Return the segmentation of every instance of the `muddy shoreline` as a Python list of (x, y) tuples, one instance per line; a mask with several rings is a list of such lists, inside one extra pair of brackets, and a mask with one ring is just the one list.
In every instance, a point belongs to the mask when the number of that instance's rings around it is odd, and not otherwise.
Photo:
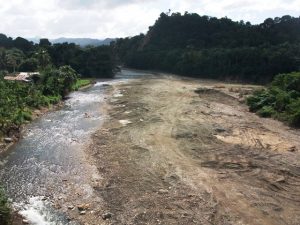
[[(157, 79), (141, 79), (124, 84), (120, 84), (113, 86), (120, 94), (108, 100), (108, 118), (100, 130), (94, 134), (93, 142), (87, 150), (102, 177), (101, 181), (94, 188), (103, 200), (100, 212), (110, 212), (112, 217), (100, 224), (220, 224), (279, 225), (284, 224), (297, 225), (300, 218), (299, 202), (296, 196), (300, 196), (300, 156), (299, 130), (290, 129), (278, 121), (260, 118), (248, 111), (241, 98), (252, 87), (245, 85), (231, 85), (219, 82), (185, 80), (168, 76)], [(195, 92), (198, 88), (212, 91)]]

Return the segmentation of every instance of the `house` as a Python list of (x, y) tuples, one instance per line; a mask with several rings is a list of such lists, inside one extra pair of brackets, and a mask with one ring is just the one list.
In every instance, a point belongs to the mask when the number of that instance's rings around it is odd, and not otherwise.
[(20, 72), (18, 73), (9, 75), (4, 77), (5, 80), (18, 81), (26, 82), (30, 82), (32, 77), (39, 77), (40, 75), (40, 73), (38, 72)]

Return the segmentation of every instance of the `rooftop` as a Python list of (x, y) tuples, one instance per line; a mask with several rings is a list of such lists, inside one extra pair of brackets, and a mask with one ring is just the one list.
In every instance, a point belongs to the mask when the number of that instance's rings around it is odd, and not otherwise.
[(28, 82), (30, 81), (29, 78), (35, 75), (39, 76), (41, 74), (38, 72), (20, 72), (18, 73), (9, 75), (4, 77), (5, 80), (18, 81), (23, 81)]

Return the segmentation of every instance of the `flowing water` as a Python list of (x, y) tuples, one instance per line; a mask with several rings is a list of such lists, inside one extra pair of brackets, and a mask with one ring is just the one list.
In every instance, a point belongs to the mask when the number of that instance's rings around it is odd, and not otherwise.
[[(131, 79), (145, 74), (128, 70), (123, 70), (117, 74), (115, 80), (107, 81), (99, 81), (92, 87), (86, 90), (72, 93), (62, 109), (57, 111), (48, 113), (41, 118), (36, 120), (26, 127), (24, 136), (16, 145), (12, 147), (7, 155), (0, 158), (0, 180), (12, 201), (14, 206), (24, 218), (34, 225), (43, 225), (76, 224), (76, 222), (70, 222), (61, 209), (54, 204), (57, 202), (72, 198), (71, 201), (76, 204), (79, 200), (90, 199), (101, 201), (94, 193), (90, 182), (97, 181), (100, 177), (95, 167), (88, 161), (83, 148), (88, 145), (92, 134), (98, 129), (105, 118), (101, 113), (101, 107), (105, 99), (105, 89), (108, 84), (115, 82), (126, 82), (127, 79)], [(78, 194), (76, 199), (74, 193)]]

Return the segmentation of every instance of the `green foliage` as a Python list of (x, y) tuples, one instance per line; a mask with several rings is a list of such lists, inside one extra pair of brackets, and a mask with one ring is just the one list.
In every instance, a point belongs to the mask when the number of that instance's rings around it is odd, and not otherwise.
[(65, 65), (69, 65), (73, 68), (84, 77), (108, 78), (113, 77), (114, 62), (113, 59), (111, 47), (107, 46), (92, 47), (88, 47), (82, 48), (73, 44), (64, 43), (62, 44), (54, 44), (50, 49), (49, 47), (49, 52), (53, 61), (53, 64), (57, 67)]
[(5, 195), (4, 191), (1, 187), (0, 190), (0, 221), (1, 221), (3, 225), (9, 224), (10, 218), (10, 209), (7, 198)]
[(49, 48), (51, 45), (51, 43), (48, 39), (44, 38), (42, 39), (40, 39), (39, 44), (40, 47), (45, 48)]
[(24, 58), (24, 54), (21, 50), (14, 48), (9, 50), (8, 49), (5, 53), (6, 67), (10, 72), (15, 72), (17, 68), (21, 63)]
[[(82, 48), (73, 44), (67, 44), (69, 43), (51, 45), (48, 39), (41, 39), (39, 44), (35, 45), (31, 42), (19, 37), (15, 40), (0, 33), (0, 136), (5, 135), (9, 136), (12, 130), (19, 130), (22, 124), (32, 119), (31, 113), (33, 109), (44, 107), (57, 103), (71, 91), (91, 82), (84, 80), (78, 81), (79, 72), (88, 77), (92, 76), (97, 77), (113, 77), (114, 64), (111, 47), (107, 46), (93, 47)], [(22, 72), (34, 72), (38, 70), (42, 76), (32, 77), (33, 82), (25, 83), (3, 80), (4, 76), (10, 73), (19, 71)]]
[(257, 111), (257, 114), (262, 117), (270, 117), (276, 113), (276, 112), (273, 108), (272, 106), (263, 106), (262, 108)]
[(57, 69), (49, 67), (44, 71), (41, 72), (42, 78), (38, 83), (23, 83), (12, 81), (7, 81), (0, 78), (0, 133), (8, 135), (11, 129), (20, 126), (27, 121), (32, 119), (31, 113), (32, 109), (50, 106), (48, 105), (58, 103), (72, 88), (77, 83), (78, 74), (69, 66), (64, 66)]
[(300, 90), (299, 86), (300, 82), (300, 72), (295, 72), (287, 74), (281, 74), (276, 76), (271, 84), (267, 89), (259, 91), (255, 93), (247, 99), (247, 103), (251, 111), (255, 112), (259, 115), (265, 117), (273, 117), (286, 122), (291, 125), (296, 127), (300, 127)]
[(78, 79), (76, 83), (73, 85), (72, 90), (77, 90), (82, 87), (87, 86), (91, 84), (91, 80), (83, 79)]
[(63, 92), (62, 96), (66, 95), (66, 94), (72, 90), (72, 88), (77, 81), (79, 75), (76, 72), (71, 66), (63, 66), (59, 68), (59, 82), (61, 86), (62, 92)]
[(74, 69), (73, 69), (69, 66), (63, 66), (58, 69), (53, 68), (49, 67), (44, 70), (41, 74), (42, 78), (41, 80), (42, 90), (43, 94), (47, 96), (55, 95), (55, 96), (59, 95), (63, 97), (69, 93), (72, 89), (72, 88), (76, 83), (79, 76)]
[(300, 127), (300, 98), (299, 98), (296, 100), (291, 102), (288, 106), (288, 110), (287, 111), (289, 116), (287, 118), (288, 122), (293, 125), (297, 127)]
[(38, 61), (39, 66), (41, 69), (45, 69), (46, 67), (50, 65), (51, 61), (51, 58), (47, 50), (43, 48), (39, 48), (35, 53), (35, 56)]
[(200, 16), (194, 13), (186, 13), (183, 15), (176, 13), (169, 15), (162, 13), (154, 25), (151, 27), (146, 35), (140, 35), (130, 38), (118, 39), (114, 45), (114, 48), (118, 55), (117, 59), (122, 63), (129, 67), (140, 69), (145, 69), (160, 70), (195, 77), (239, 80), (258, 83), (266, 83), (271, 81), (276, 74), (297, 71), (300, 67), (300, 18), (294, 18), (289, 16), (285, 16), (281, 18), (268, 19), (263, 23), (259, 25), (252, 25), (248, 22), (235, 22), (227, 18), (218, 19), (213, 17), (204, 16)]
[(85, 77), (109, 78), (113, 77), (115, 64), (113, 56), (113, 52), (111, 46), (105, 46), (93, 47), (89, 46), (83, 48), (72, 43), (55, 44), (51, 44), (48, 39), (41, 39), (39, 44), (34, 45), (33, 43), (19, 37), (15, 39), (15, 40), (0, 33), (0, 70), (7, 70), (10, 72), (35, 72), (37, 69), (44, 70), (51, 65), (57, 68), (67, 65), (71, 66), (75, 71)]
[(0, 133), (4, 134), (8, 134), (12, 127), (19, 126), (25, 122), (31, 120), (31, 111), (30, 109), (32, 102), (36, 102), (37, 98), (35, 93), (36, 91), (29, 85), (21, 83), (12, 82), (10, 81), (0, 80)]
[(30, 72), (37, 71), (39, 64), (38, 60), (35, 58), (30, 58), (23, 60), (19, 67), (19, 70), (23, 72)]

